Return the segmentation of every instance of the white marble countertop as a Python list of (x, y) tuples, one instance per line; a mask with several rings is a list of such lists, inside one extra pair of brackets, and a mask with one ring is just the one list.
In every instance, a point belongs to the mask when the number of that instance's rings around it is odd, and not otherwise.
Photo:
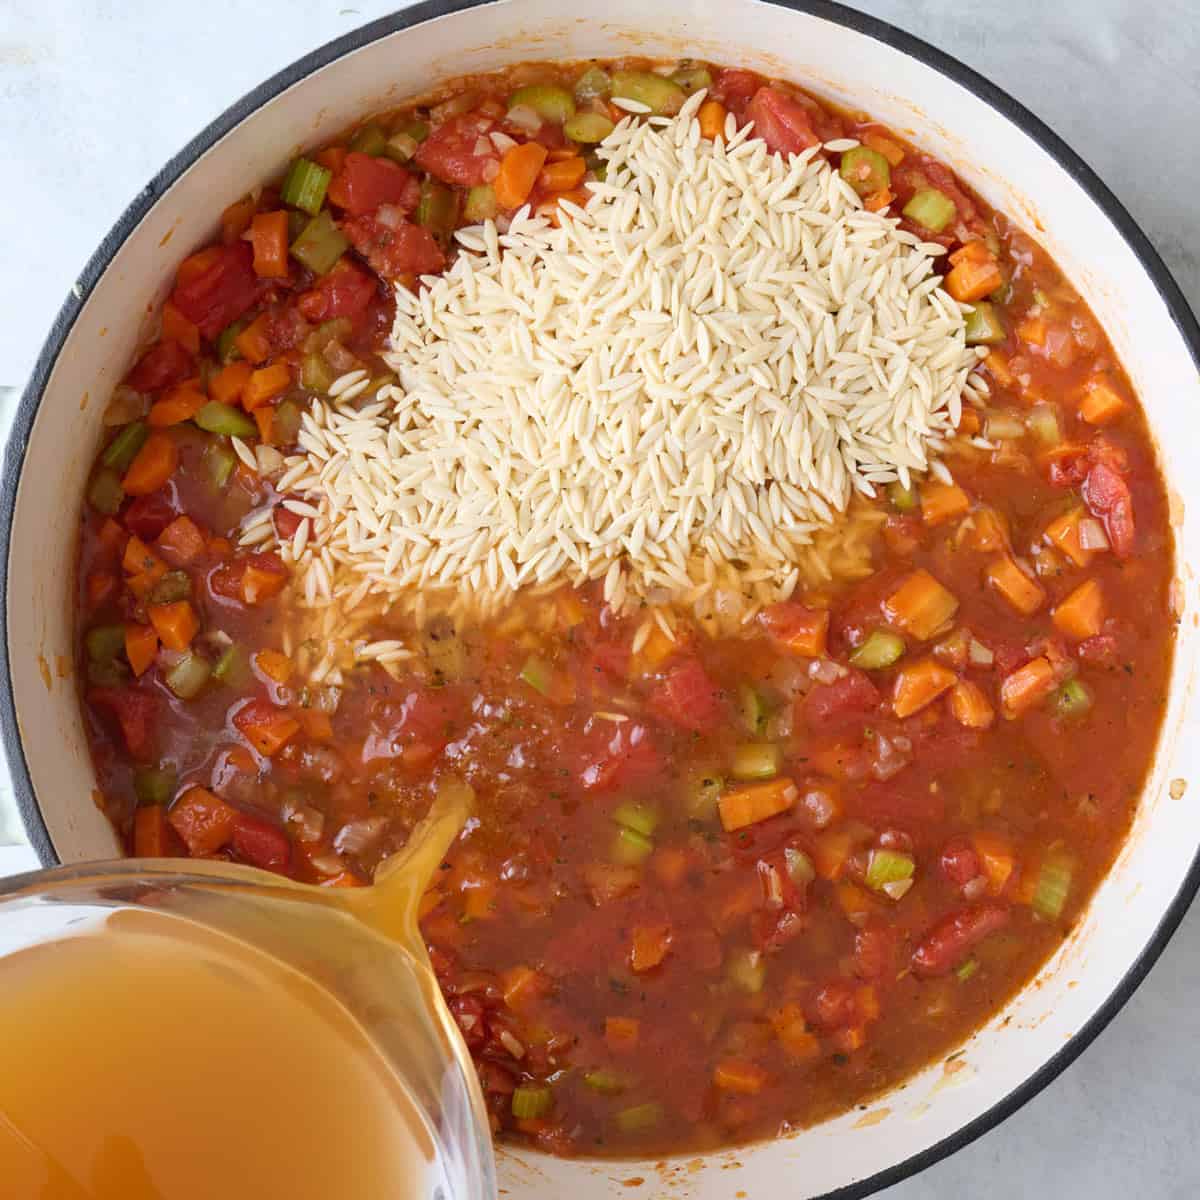
[[(131, 197), (189, 137), (255, 84), (316, 45), (403, 5), (397, 0), (184, 0), (4, 0), (0, 5), (0, 140), (8, 169), (0, 200), (4, 285), (0, 290), (0, 385), (21, 383), (74, 276)], [(1200, 309), (1200, 156), (1200, 0), (1054, 0), (859, 0), (857, 7), (908, 29), (980, 70), (1042, 117), (1094, 166), (1147, 230), (1192, 302)], [(1200, 1028), (1200, 911), (1193, 911), (1142, 988), (1094, 1045), (1058, 1080), (999, 1128), (949, 1160), (885, 1193), (887, 1200), (1009, 1200), (1013, 1198), (1193, 1200), (1200, 1184), (1200, 1075), (1193, 1066)], [(28, 847), (0, 845), (0, 875), (33, 865)], [(5, 842), (4, 785), (0, 779), (0, 843)], [(0, 434), (6, 410), (0, 397)]]

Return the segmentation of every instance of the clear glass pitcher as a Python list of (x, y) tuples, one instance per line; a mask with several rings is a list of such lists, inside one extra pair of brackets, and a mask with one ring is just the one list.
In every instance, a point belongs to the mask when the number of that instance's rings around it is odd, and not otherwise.
[[(216, 862), (141, 859), (75, 866), (23, 875), (0, 882), (0, 966), (24, 949), (57, 941), (123, 910), (186, 921), (236, 942), (315, 983), (354, 1022), (386, 1063), (395, 1095), (404, 1097), (409, 1122), (416, 1115), (429, 1162), (404, 1196), (432, 1200), (489, 1200), (497, 1194), (486, 1110), (469, 1053), (444, 1003), (417, 930), (417, 906), (431, 871), (460, 827), (462, 812), (443, 805), (402, 853), (384, 868), (375, 887), (334, 891), (308, 886), (257, 870)], [(338, 1096), (333, 1103), (353, 1105), (354, 1096)], [(0, 1122), (6, 1117), (0, 1081)]]

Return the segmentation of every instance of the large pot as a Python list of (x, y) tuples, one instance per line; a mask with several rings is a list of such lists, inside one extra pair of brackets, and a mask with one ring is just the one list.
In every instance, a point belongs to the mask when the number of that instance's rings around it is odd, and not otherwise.
[(163, 298), (178, 258), (209, 236), (220, 208), (280, 169), (290, 152), (328, 137), (371, 109), (386, 106), (452, 75), (531, 58), (687, 53), (787, 77), (880, 118), (951, 164), (989, 201), (1038, 235), (1105, 325), (1144, 402), (1173, 492), (1184, 612), (1163, 737), (1132, 835), (1079, 928), (1032, 985), (971, 1041), (953, 1076), (939, 1063), (878, 1103), (794, 1136), (705, 1160), (597, 1164), (506, 1151), (500, 1158), (501, 1185), (520, 1197), (609, 1197), (620, 1182), (646, 1181), (628, 1194), (713, 1198), (733, 1195), (860, 1196), (928, 1165), (997, 1123), (1058, 1074), (1115, 1014), (1158, 956), (1200, 883), (1200, 808), (1182, 795), (1200, 768), (1199, 705), (1193, 689), (1200, 646), (1198, 586), (1186, 563), (1200, 560), (1200, 477), (1195, 414), (1200, 411), (1200, 328), (1158, 256), (1127, 213), (1070, 149), (1013, 100), (949, 57), (869, 17), (817, 0), (790, 3), (612, 0), (591, 8), (555, 0), (433, 0), (332, 42), (260, 86), (191, 142), (135, 200), (94, 256), (58, 317), (19, 409), (3, 472), (3, 576), (7, 640), (1, 651), (4, 735), (19, 804), (35, 849), (46, 863), (111, 856), (117, 848), (105, 818), (89, 800), (94, 784), (72, 677), (72, 595), (79, 507), (107, 395), (128, 363), (151, 305)]

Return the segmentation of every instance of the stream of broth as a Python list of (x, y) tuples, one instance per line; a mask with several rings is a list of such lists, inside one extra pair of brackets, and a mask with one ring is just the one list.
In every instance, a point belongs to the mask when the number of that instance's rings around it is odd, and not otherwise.
[[(5, 1200), (159, 1200), (393, 1198), (448, 1196), (436, 1144), (392, 1040), (385, 1054), (375, 1036), (386, 1028), (422, 1028), (413, 1007), (433, 1002), (437, 988), (420, 952), (411, 982), (370, 1001), (370, 1030), (340, 1001), (338, 983), (376, 967), (369, 948), (387, 937), (418, 948), (414, 905), (463, 815), (443, 811), (382, 884), (349, 896), (307, 889), (300, 902), (274, 888), (238, 890), (235, 907), (226, 909), (220, 889), (183, 907), (199, 918), (146, 908), (120, 908), (83, 921), (65, 936), (31, 945), (0, 960), (0, 1188)], [(261, 948), (266, 921), (285, 958), (301, 938), (318, 969), (304, 973)], [(427, 1051), (421, 1049), (411, 1073), (429, 1078)]]

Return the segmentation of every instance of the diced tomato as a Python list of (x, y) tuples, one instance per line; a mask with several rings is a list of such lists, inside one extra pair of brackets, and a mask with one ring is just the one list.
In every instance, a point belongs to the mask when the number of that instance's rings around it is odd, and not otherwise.
[(1106, 462), (1101, 461), (1093, 465), (1082, 485), (1081, 493), (1088, 508), (1104, 524), (1112, 550), (1120, 558), (1126, 558), (1133, 553), (1136, 534), (1132, 498), (1129, 487), (1119, 473)]
[(239, 707), (233, 718), (233, 724), (259, 753), (270, 758), (280, 751), (300, 730), (299, 722), (285, 711), (265, 700), (252, 700)]
[(652, 692), (649, 699), (650, 708), (659, 716), (682, 728), (697, 732), (709, 732), (721, 721), (722, 709), (719, 690), (697, 659), (689, 659), (673, 667), (662, 681)]
[(806, 1015), (812, 1024), (827, 1032), (852, 1025), (859, 1019), (855, 996), (856, 986), (850, 980), (832, 980), (817, 990), (806, 1007)]
[(750, 100), (763, 87), (763, 79), (757, 74), (748, 70), (736, 69), (727, 69), (719, 72), (711, 90), (712, 97), (722, 103), (725, 107), (739, 116), (743, 113)]
[(754, 122), (754, 135), (763, 139), (771, 150), (785, 155), (797, 153), (811, 146), (818, 145), (820, 140), (814, 131), (809, 111), (793, 97), (771, 87), (762, 87), (754, 95), (745, 109), (744, 119)]
[(343, 258), (330, 272), (319, 280), (313, 289), (300, 295), (297, 303), (300, 312), (311, 322), (321, 322), (335, 318), (355, 318), (365, 311), (377, 291), (377, 280)]
[(383, 204), (396, 205), (408, 212), (415, 208), (420, 197), (420, 185), (413, 175), (391, 160), (350, 151), (346, 156), (341, 170), (333, 179), (328, 190), (328, 198), (331, 204), (341, 208), (354, 217), (374, 212)]
[(146, 542), (156, 539), (179, 513), (172, 488), (168, 487), (134, 498), (129, 504), (122, 515), (122, 521), (129, 531)]
[(611, 727), (607, 722), (599, 721), (591, 739), (594, 749), (586, 756), (590, 759), (582, 769), (580, 777), (583, 787), (588, 790), (597, 791), (620, 786), (631, 786), (649, 779), (661, 768), (662, 761), (646, 726), (636, 722), (624, 722), (612, 733), (607, 732)]
[(897, 945), (897, 931), (874, 919), (870, 919), (867, 924), (856, 932), (854, 948), (854, 969), (857, 976), (864, 979), (881, 979), (894, 976)]
[(194, 363), (193, 355), (175, 340), (158, 341), (144, 353), (125, 380), (128, 386), (139, 392), (154, 392), (181, 382), (193, 375)]
[(286, 584), (288, 576), (287, 569), (277, 555), (270, 553), (253, 553), (245, 557), (240, 582), (240, 598), (245, 604), (255, 605), (271, 598), (279, 593)]
[(877, 710), (881, 699), (879, 691), (864, 672), (851, 668), (847, 674), (833, 683), (814, 687), (801, 702), (800, 711), (802, 717), (809, 727), (819, 732), (831, 732), (859, 722)]
[(943, 918), (927, 932), (912, 956), (912, 969), (918, 976), (931, 977), (945, 974), (962, 963), (976, 946), (992, 933), (1004, 927), (1010, 919), (1009, 909), (1001, 904), (991, 903), (962, 909)]
[(88, 701), (92, 706), (106, 709), (115, 716), (128, 750), (132, 757), (140, 761), (148, 760), (152, 751), (159, 710), (158, 701), (152, 696), (131, 688), (92, 687), (87, 694)]
[(943, 849), (939, 862), (941, 871), (947, 880), (958, 886), (962, 886), (979, 876), (981, 869), (979, 858), (974, 848), (966, 837), (957, 837), (950, 840)]
[(209, 588), (214, 595), (224, 600), (242, 602), (242, 579), (245, 571), (246, 561), (245, 557), (237, 557), (221, 564), (211, 571), (208, 578)]
[(1086, 450), (1083, 446), (1069, 446), (1053, 451), (1046, 457), (1045, 462), (1049, 482), (1054, 486), (1064, 488), (1071, 488), (1079, 486), (1087, 475), (1091, 463)]
[[(281, 504), (275, 508), (273, 516), (274, 525), (279, 537), (285, 540), (291, 540), (297, 531), (303, 518)], [(291, 497), (283, 497), (287, 499)]]
[(249, 864), (269, 871), (284, 872), (290, 864), (291, 852), (290, 842), (283, 831), (261, 819), (240, 812), (235, 816), (232, 838), (233, 848), (240, 858)]
[(409, 740), (416, 741), (440, 751), (449, 741), (454, 729), (456, 717), (454, 698), (443, 689), (425, 689), (410, 691), (400, 707), (393, 733), (402, 734)]
[(385, 279), (394, 280), (404, 275), (434, 274), (444, 270), (445, 255), (429, 230), (407, 221), (401, 221), (394, 226), (382, 224), (376, 217), (366, 216), (346, 221), (343, 230), (354, 246), (365, 257), (374, 271)]
[(1111, 666), (1118, 660), (1118, 643), (1115, 636), (1108, 634), (1099, 634), (1084, 640), (1076, 648), (1076, 653), (1080, 660), (1098, 665)]
[(613, 640), (599, 640), (592, 646), (592, 668), (618, 680), (624, 680), (628, 674), (631, 656), (629, 642)]
[(239, 241), (231, 245), (212, 248), (212, 263), (197, 275), (178, 285), (171, 298), (176, 308), (209, 339), (216, 337), (226, 326), (241, 316), (253, 305), (259, 294), (259, 284), (253, 268), (253, 253), (248, 243)]
[(415, 156), (417, 165), (444, 182), (467, 187), (485, 184), (488, 164), (498, 162), (498, 155), (487, 136), (496, 128), (495, 120), (482, 112), (472, 112), (452, 118), (433, 130), (419, 148)]

